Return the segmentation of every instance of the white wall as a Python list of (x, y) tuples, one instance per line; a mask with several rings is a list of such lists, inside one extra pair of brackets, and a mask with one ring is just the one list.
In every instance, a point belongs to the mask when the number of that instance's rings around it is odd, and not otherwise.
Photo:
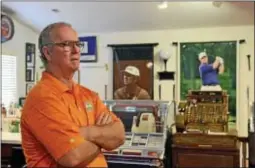
[[(2, 55), (12, 55), (17, 57), (17, 84), (17, 93), (18, 97), (17, 98), (21, 97), (25, 97), (26, 93), (25, 92), (26, 88), (25, 75), (25, 44), (26, 42), (35, 43), (37, 48), (38, 34), (26, 26), (18, 22), (14, 19), (13, 20), (15, 28), (15, 33), (12, 39), (2, 44)], [(38, 63), (40, 63), (40, 61), (38, 55), (36, 55), (36, 69), (38, 69)]]
[[(240, 53), (237, 59), (239, 63), (238, 67), (239, 85), (236, 85), (239, 87), (237, 99), (238, 105), (237, 118), (240, 118), (237, 122), (240, 136), (247, 136), (247, 119), (246, 90), (246, 86), (249, 85), (251, 89), (250, 94), (253, 101), (254, 97), (254, 67), (253, 63), (254, 55), (254, 26), (242, 26), (238, 27), (226, 27), (204, 28), (188, 29), (168, 30), (146, 31), (127, 32), (105, 33), (88, 33), (80, 34), (80, 36), (93, 35), (97, 35), (98, 39), (98, 61), (97, 65), (102, 66), (100, 65), (108, 64), (109, 68), (108, 75), (108, 86), (107, 95), (108, 99), (112, 99), (112, 87), (113, 83), (112, 68), (112, 53), (111, 48), (107, 48), (107, 44), (122, 44), (145, 43), (160, 43), (155, 49), (155, 54), (161, 49), (171, 50), (172, 57), (168, 64), (168, 71), (175, 71), (179, 69), (178, 64), (179, 55), (176, 53), (176, 49), (172, 47), (171, 42), (195, 42), (218, 41), (224, 41), (245, 39), (247, 43), (242, 45)], [(158, 85), (162, 83), (162, 99), (167, 100), (172, 100), (172, 86), (173, 82), (164, 81), (164, 82), (154, 79), (154, 91), (155, 99), (158, 100)], [(100, 83), (100, 78), (95, 78), (95, 74), (89, 74), (85, 72), (81, 72), (81, 75), (91, 79), (96, 84)], [(164, 68), (155, 55), (155, 61), (154, 74), (163, 69)], [(246, 55), (251, 54), (251, 72), (248, 72), (247, 67), (247, 60)], [(177, 78), (177, 87), (179, 82)]]

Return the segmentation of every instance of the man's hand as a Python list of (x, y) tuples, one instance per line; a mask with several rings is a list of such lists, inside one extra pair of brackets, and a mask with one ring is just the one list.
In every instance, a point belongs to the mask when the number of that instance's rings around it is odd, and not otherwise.
[(224, 64), (224, 61), (222, 57), (218, 56), (216, 56), (216, 60), (219, 61), (220, 64)]
[(106, 125), (112, 123), (112, 118), (110, 114), (106, 112), (105, 113), (101, 113), (97, 120), (96, 121), (96, 125), (101, 126)]

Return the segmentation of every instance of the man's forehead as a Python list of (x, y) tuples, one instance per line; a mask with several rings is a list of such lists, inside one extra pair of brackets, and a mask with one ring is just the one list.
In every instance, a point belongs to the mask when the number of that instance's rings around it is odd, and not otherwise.
[(59, 26), (55, 28), (52, 32), (52, 36), (54, 39), (55, 40), (59, 40), (63, 41), (68, 40), (78, 40), (78, 35), (76, 31), (71, 27), (70, 26), (62, 25), (63, 26)]

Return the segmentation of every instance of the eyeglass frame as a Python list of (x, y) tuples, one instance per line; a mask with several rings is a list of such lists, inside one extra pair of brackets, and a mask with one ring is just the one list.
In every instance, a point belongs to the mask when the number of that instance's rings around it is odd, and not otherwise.
[[(78, 47), (80, 51), (84, 48), (84, 43), (80, 41), (66, 41), (62, 42), (57, 42), (47, 43), (43, 45), (44, 46), (42, 47), (51, 45), (53, 46), (55, 45), (61, 47), (65, 50), (67, 50), (65, 47), (70, 47), (70, 49), (68, 49), (68, 51), (70, 51), (76, 46)], [(78, 42), (80, 46), (77, 46), (77, 44)], [(70, 46), (70, 42), (72, 45), (73, 46)]]

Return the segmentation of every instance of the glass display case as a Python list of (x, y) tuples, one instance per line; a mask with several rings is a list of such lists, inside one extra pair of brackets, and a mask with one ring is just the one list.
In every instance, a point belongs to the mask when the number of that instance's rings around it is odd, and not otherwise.
[(106, 157), (109, 164), (118, 164), (114, 167), (120, 167), (120, 163), (122, 168), (125, 165), (129, 165), (128, 167), (132, 167), (131, 165), (135, 165), (139, 167), (163, 167), (163, 162), (165, 150), (165, 145), (167, 133), (168, 121), (167, 123), (168, 114), (170, 107), (171, 103), (164, 101), (160, 101), (128, 100), (127, 101), (121, 100), (114, 101), (104, 101), (107, 107), (120, 118), (125, 126), (126, 136), (126, 140), (124, 144), (116, 150), (112, 151), (103, 151)]

